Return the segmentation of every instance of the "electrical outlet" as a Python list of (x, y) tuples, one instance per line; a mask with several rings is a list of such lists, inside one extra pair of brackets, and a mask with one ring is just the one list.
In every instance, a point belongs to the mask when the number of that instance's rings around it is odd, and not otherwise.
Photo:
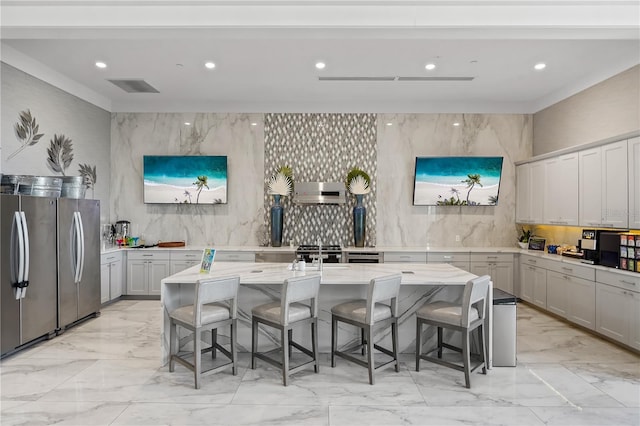
[(455, 237), (455, 241), (458, 242), (462, 241), (461, 240), (461, 239), (460, 235), (456, 235)]

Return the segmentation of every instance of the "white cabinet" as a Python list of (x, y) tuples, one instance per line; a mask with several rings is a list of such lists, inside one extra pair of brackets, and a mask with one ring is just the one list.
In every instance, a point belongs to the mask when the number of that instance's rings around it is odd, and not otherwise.
[(629, 221), (628, 198), (628, 190), (629, 182), (627, 170), (628, 166), (628, 152), (627, 141), (621, 141), (582, 151), (579, 152), (579, 225), (584, 226), (590, 226), (620, 228), (627, 228)]
[(171, 251), (170, 272), (171, 275), (189, 268), (200, 263), (202, 256), (202, 251), (191, 250), (187, 251)]
[(544, 223), (555, 225), (572, 226), (578, 224), (578, 153), (572, 153), (549, 159), (545, 163), (544, 183), (545, 181), (544, 196), (543, 219)]
[(640, 276), (636, 276), (631, 273), (626, 274), (597, 270), (596, 275), (596, 331), (622, 343), (640, 350), (640, 291)]
[(469, 253), (451, 252), (429, 252), (427, 255), (427, 263), (443, 263), (450, 264), (466, 271), (470, 271), (470, 257)]
[(255, 262), (255, 252), (241, 251), (223, 251), (217, 250), (214, 261), (231, 262)]
[(520, 278), (521, 283), (520, 290), (520, 297), (524, 300), (546, 309), (546, 269), (539, 266), (536, 266), (537, 260), (528, 256), (523, 256), (520, 263)]
[(540, 161), (520, 165), (516, 167), (516, 222), (521, 223), (542, 223), (543, 219), (544, 193), (544, 186), (541, 182), (545, 175), (545, 165), (544, 161)]
[(100, 267), (101, 277), (101, 303), (109, 302), (122, 296), (123, 282), (123, 268), (122, 255), (121, 251), (116, 253), (110, 253), (101, 255), (101, 263)]
[(500, 289), (514, 295), (514, 287), (513, 282), (514, 278), (513, 263), (513, 254), (499, 253), (475, 254), (471, 254), (470, 272), (477, 275), (487, 275), (491, 276), (494, 287)]
[(405, 263), (427, 263), (427, 252), (384, 252), (384, 263), (398, 263), (396, 262)]
[(629, 228), (636, 229), (640, 229), (640, 137), (628, 140), (628, 174), (629, 196)]
[(547, 287), (546, 291), (547, 301), (547, 310), (563, 317), (567, 318), (567, 286), (568, 276), (552, 271), (547, 271)]
[(127, 295), (160, 295), (161, 280), (170, 275), (170, 252), (163, 252), (141, 251), (139, 252), (129, 252), (127, 266)]
[(593, 330), (595, 329), (596, 315), (596, 293), (594, 281), (575, 277), (570, 277), (567, 281), (567, 296), (568, 300), (567, 309), (567, 319), (574, 323)]

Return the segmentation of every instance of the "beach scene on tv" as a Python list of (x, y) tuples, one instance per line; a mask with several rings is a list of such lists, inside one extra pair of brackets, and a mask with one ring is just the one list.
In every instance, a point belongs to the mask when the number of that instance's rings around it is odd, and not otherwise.
[(144, 156), (144, 167), (143, 171), (144, 185), (144, 203), (191, 204), (227, 204), (227, 156)]
[(414, 193), (414, 205), (464, 206), (493, 205), (498, 204), (498, 197), (503, 157), (416, 157), (416, 163)]

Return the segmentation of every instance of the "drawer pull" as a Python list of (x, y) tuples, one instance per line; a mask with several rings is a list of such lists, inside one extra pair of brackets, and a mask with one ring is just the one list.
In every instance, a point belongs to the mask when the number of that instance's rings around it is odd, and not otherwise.
[(487, 256), (487, 259), (496, 259), (499, 257), (497, 256)]
[(144, 254), (141, 256), (146, 257), (153, 257), (153, 254)]
[(444, 259), (451, 259), (454, 257), (452, 256), (443, 256)]
[(528, 262), (536, 264), (534, 263), (537, 263), (537, 261), (533, 259), (528, 259)]
[(563, 270), (571, 272), (573, 271), (573, 268), (566, 267), (562, 267), (562, 271)]
[(635, 287), (636, 283), (634, 282), (632, 282), (624, 280), (620, 280), (620, 282), (626, 284), (630, 285), (634, 285)]

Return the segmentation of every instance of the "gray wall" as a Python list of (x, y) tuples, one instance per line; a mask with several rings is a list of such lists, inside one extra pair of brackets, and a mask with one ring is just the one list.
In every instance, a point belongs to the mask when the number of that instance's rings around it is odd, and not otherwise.
[(538, 155), (564, 148), (575, 146), (607, 139), (633, 132), (640, 131), (640, 64), (630, 69), (593, 86), (534, 114), (533, 123), (533, 154)]
[[(101, 222), (109, 222), (110, 175), (111, 171), (110, 150), (110, 113), (2, 62), (1, 64), (2, 95), (1, 100), (1, 134), (0, 171), (5, 174), (60, 175), (52, 171), (47, 164), (47, 149), (54, 134), (63, 134), (72, 140), (74, 158), (71, 164), (65, 172), (67, 176), (78, 175), (79, 164), (96, 165), (97, 181), (94, 194), (87, 190), (86, 198), (101, 199)], [(26, 148), (12, 158), (7, 159), (22, 146), (14, 131), (14, 124), (19, 121), (19, 112), (29, 109), (39, 125), (39, 133), (45, 133), (39, 142)]]

